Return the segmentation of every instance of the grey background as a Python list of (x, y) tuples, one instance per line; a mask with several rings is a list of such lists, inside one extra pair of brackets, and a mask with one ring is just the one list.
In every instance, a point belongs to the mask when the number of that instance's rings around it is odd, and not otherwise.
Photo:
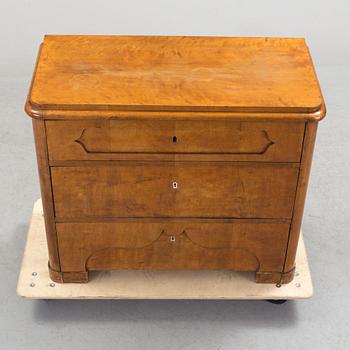
[[(350, 101), (350, 28), (349, 24), (350, 12), (348, 1), (280, 1), (265, 0), (247, 1), (164, 1), (87, 1), (1, 0), (0, 5), (0, 163), (0, 299), (0, 349), (263, 349), (348, 349), (350, 324), (349, 275), (348, 259), (349, 253), (350, 150), (348, 105)], [(328, 116), (320, 125), (303, 226), (316, 294), (311, 300), (295, 302), (277, 306), (265, 302), (173, 301), (91, 301), (87, 302), (59, 301), (44, 302), (19, 299), (15, 293), (18, 273), (28, 225), (34, 200), (39, 197), (39, 190), (30, 119), (22, 111), (38, 47), (45, 33), (60, 34), (145, 34), (190, 35), (275, 36), (297, 36), (306, 37), (312, 53), (328, 109)]]

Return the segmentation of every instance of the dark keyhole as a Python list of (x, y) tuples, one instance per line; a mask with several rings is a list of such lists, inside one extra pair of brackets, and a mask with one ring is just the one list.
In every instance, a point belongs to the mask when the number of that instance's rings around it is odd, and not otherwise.
[(177, 137), (175, 136), (173, 136), (173, 143), (177, 143)]

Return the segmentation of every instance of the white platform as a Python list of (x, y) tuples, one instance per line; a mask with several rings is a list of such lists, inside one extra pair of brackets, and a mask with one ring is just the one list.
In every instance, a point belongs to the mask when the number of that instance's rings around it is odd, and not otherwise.
[(296, 276), (292, 282), (279, 288), (270, 284), (255, 284), (254, 273), (225, 271), (141, 271), (125, 270), (91, 273), (89, 284), (61, 284), (52, 282), (48, 273), (47, 262), (48, 258), (41, 200), (37, 200), (34, 206), (17, 287), (18, 296), (37, 299), (209, 299), (301, 299), (310, 298), (313, 294), (312, 282), (302, 235), (300, 239), (296, 262)]

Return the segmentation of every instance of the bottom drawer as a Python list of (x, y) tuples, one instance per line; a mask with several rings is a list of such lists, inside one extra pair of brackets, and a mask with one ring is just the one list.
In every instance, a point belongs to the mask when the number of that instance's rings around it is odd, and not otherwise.
[(227, 269), (242, 271), (282, 271), (285, 257), (289, 228), (289, 223), (256, 222), (252, 223), (240, 220), (222, 222), (194, 221), (135, 221), (92, 223), (56, 223), (58, 237), (59, 251), (62, 272), (75, 272), (120, 269)]

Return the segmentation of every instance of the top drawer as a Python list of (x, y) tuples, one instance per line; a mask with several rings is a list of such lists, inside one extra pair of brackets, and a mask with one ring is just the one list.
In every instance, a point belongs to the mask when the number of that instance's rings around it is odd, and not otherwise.
[(111, 120), (69, 121), (46, 121), (49, 155), (50, 161), (71, 160), (105, 160), (132, 159), (153, 160), (157, 159), (172, 160), (189, 160), (193, 159), (200, 160), (219, 160), (296, 162), (300, 160), (304, 130), (304, 123), (298, 122), (253, 122), (219, 121), (127, 120)]

